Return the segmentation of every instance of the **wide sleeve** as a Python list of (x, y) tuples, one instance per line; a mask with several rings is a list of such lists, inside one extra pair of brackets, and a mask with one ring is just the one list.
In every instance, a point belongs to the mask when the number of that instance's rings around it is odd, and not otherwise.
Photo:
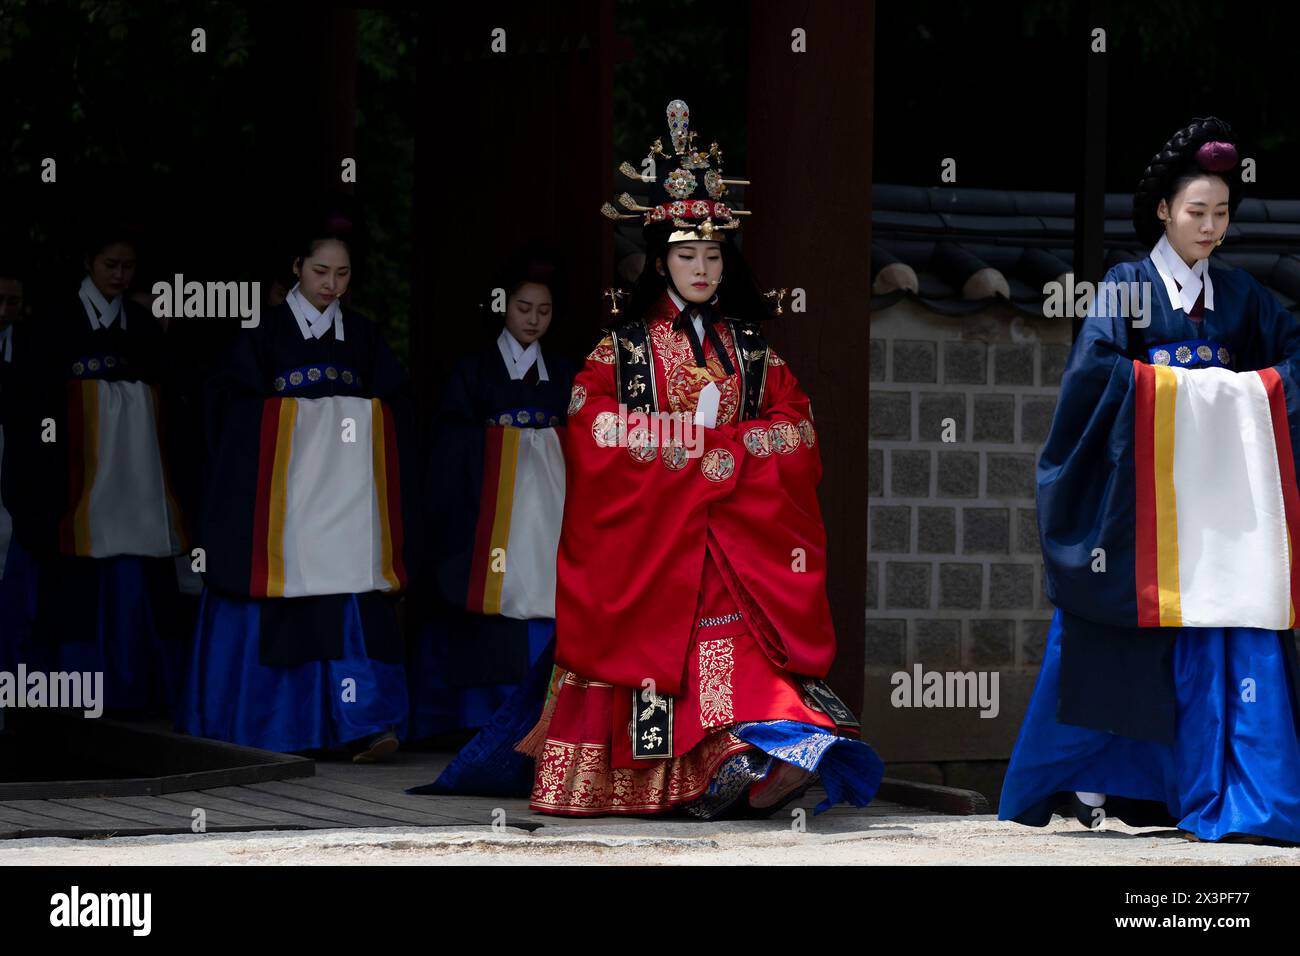
[(703, 429), (700, 441), (657, 448), (636, 440), (637, 422), (621, 415), (615, 388), (613, 347), (608, 336), (596, 349), (575, 378), (564, 440), (566, 495), (557, 563), (556, 608), (558, 665), (589, 679), (638, 688), (646, 678), (656, 681), (658, 692), (677, 696), (684, 691), (685, 663), (697, 607), (711, 508), (735, 492), (745, 450), (733, 429)]
[[(1037, 464), (1037, 509), (1048, 596), (1055, 606), (1100, 623), (1128, 626), (1138, 623), (1134, 574), (1136, 503), (1134, 467), (1135, 410), (1134, 363), (1128, 356), (1128, 327), (1107, 296), (1097, 296), (1083, 322), (1064, 371), (1055, 417)], [(1106, 276), (1106, 283), (1120, 281), (1123, 277), (1113, 268)]]
[(261, 331), (247, 330), (236, 337), (219, 368), (207, 379), (202, 392), (205, 444), (203, 480), (199, 522), (199, 542), (206, 554), (205, 584), (227, 593), (247, 595), (250, 590), (255, 515), (258, 497), (258, 466), (262, 456), (263, 431), (262, 427), (266, 374)]
[(718, 545), (717, 563), (751, 623), (751, 628), (770, 659), (780, 667), (804, 675), (824, 677), (835, 656), (835, 636), (826, 589), (826, 534), (816, 491), (823, 469), (809, 400), (787, 364), (771, 350), (760, 417), (720, 426), (718, 435), (742, 447), (735, 491), (710, 509), (710, 524)]
[(1293, 456), (1300, 453), (1300, 320), (1295, 313), (1284, 307), (1273, 294), (1250, 278), (1253, 301), (1252, 313), (1258, 316), (1260, 355), (1259, 365), (1271, 368), (1277, 375), (1284, 394), (1289, 439)]
[(424, 521), (429, 543), (429, 556), (439, 592), (445, 600), (459, 607), (467, 607), (470, 576), (484, 475), (484, 451), (487, 426), (476, 413), (476, 366), (471, 357), (457, 362), (443, 391), (430, 431), (423, 484)]

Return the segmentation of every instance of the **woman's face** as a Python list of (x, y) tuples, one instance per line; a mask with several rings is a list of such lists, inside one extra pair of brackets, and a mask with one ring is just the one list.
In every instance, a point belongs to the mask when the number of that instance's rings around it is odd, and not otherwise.
[(324, 311), (331, 303), (346, 293), (350, 279), (350, 257), (347, 247), (337, 240), (327, 240), (318, 244), (310, 256), (295, 262), (294, 273), (299, 279), (300, 291), (317, 310)]
[(133, 247), (126, 243), (113, 243), (104, 247), (85, 264), (93, 284), (106, 299), (111, 300), (115, 298), (129, 287), (133, 279), (136, 267), (136, 254)]
[(508, 298), (505, 325), (510, 334), (522, 345), (526, 347), (541, 338), (548, 329), (552, 315), (552, 296), (548, 287), (539, 283), (525, 282)]
[(1215, 248), (1215, 244), (1226, 232), (1229, 220), (1229, 188), (1219, 176), (1201, 176), (1191, 181), (1175, 194), (1171, 205), (1162, 199), (1157, 210), (1158, 218), (1172, 220), (1165, 230), (1170, 244), (1188, 266), (1208, 257)]
[(723, 269), (720, 242), (677, 242), (669, 245), (666, 260), (668, 273), (679, 295), (688, 302), (703, 303), (710, 301), (716, 293)]

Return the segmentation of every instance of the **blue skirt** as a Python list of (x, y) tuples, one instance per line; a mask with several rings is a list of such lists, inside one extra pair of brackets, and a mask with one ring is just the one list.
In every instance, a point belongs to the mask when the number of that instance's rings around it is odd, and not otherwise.
[(1060, 792), (1081, 791), (1163, 803), (1180, 828), (1210, 842), (1236, 832), (1300, 843), (1300, 749), (1286, 659), (1281, 643), (1290, 633), (1241, 627), (1182, 629), (1175, 639), (1173, 661), (1177, 709), (1176, 736), (1171, 746), (1056, 722), (1061, 648), (1061, 616), (1058, 610), (1050, 626), (1042, 668), (1012, 756), (1002, 790), (999, 818), (1039, 826), (1047, 824)]
[[(494, 715), (509, 703), (520, 684), (498, 684), (474, 686), (452, 686), (448, 679), (449, 646), (447, 637), (436, 620), (421, 629), (412, 651), (408, 674), (411, 705), (409, 725), (410, 739), (416, 740), (458, 731), (483, 729), (493, 722)], [(529, 666), (534, 666), (546, 651), (554, 634), (554, 619), (547, 618), (527, 621)]]
[(171, 713), (178, 698), (186, 662), (187, 642), (182, 639), (163, 639), (156, 627), (144, 561), (149, 560), (131, 555), (94, 559), (93, 574), (62, 590), (58, 599), (96, 608), (94, 631), (86, 634), (67, 634), (53, 646), (30, 648), (37, 664), (55, 672), (103, 672), (103, 706), (107, 711)]
[(191, 661), (177, 722), (178, 729), (186, 733), (279, 752), (331, 750), (393, 730), (404, 737), (407, 708), (405, 669), (401, 664), (381, 662), (367, 657), (360, 613), (355, 597), (347, 604), (342, 658), (335, 660), (310, 661), (291, 667), (273, 667), (260, 663), (260, 600), (223, 596), (205, 588), (202, 596)]
[(0, 579), (0, 671), (14, 673), (19, 662), (26, 664), (28, 670), (48, 670), (48, 657), (43, 648), (36, 647), (32, 639), (37, 597), (37, 567), (29, 552), (19, 544), (16, 538), (11, 537), (6, 554), (3, 575)]

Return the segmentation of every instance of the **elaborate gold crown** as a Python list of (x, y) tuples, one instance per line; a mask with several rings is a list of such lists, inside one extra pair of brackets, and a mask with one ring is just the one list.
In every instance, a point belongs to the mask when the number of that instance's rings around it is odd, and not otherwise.
[[(722, 151), (714, 141), (706, 153), (695, 148), (696, 132), (689, 130), (689, 108), (683, 100), (675, 99), (667, 105), (666, 113), (673, 149), (672, 156), (664, 151), (661, 139), (655, 139), (645, 160), (650, 170), (643, 174), (627, 161), (618, 166), (622, 174), (649, 186), (649, 205), (641, 205), (626, 191), (618, 196), (619, 205), (633, 212), (625, 214), (608, 201), (602, 205), (601, 212), (613, 221), (635, 219), (640, 214), (646, 227), (670, 221), (674, 227), (667, 242), (702, 241), (721, 241), (729, 232), (741, 227), (737, 217), (749, 215), (749, 211), (735, 210), (723, 201), (729, 185), (750, 185), (748, 180), (722, 178)], [(655, 156), (663, 157), (664, 163), (655, 162)]]

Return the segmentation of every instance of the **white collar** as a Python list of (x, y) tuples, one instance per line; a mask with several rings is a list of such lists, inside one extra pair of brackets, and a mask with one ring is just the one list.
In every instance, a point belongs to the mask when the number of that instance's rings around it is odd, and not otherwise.
[(1204, 287), (1204, 309), (1213, 310), (1213, 287), (1208, 267), (1208, 258), (1198, 260), (1195, 266), (1189, 268), (1168, 242), (1167, 236), (1162, 235), (1151, 252), (1150, 256), (1165, 285), (1171, 307), (1189, 313), (1194, 307), (1197, 299)]
[(286, 297), (286, 301), (294, 315), (304, 339), (320, 339), (332, 325), (335, 339), (344, 342), (344, 328), (340, 304), (337, 298), (333, 299), (323, 312), (316, 309), (300, 290), (300, 283), (296, 283)]
[[(687, 303), (671, 288), (667, 288), (666, 290), (671, 300), (676, 307), (679, 314), (686, 309)], [(692, 319), (699, 341), (703, 343), (705, 335), (702, 319), (697, 315), (693, 315)], [(719, 297), (715, 294), (708, 304), (715, 305)]]
[(108, 329), (119, 316), (121, 328), (125, 331), (127, 315), (123, 308), (123, 295), (119, 294), (110, 303), (94, 284), (88, 274), (82, 281), (79, 292), (79, 296), (93, 329)]
[(0, 357), (6, 362), (12, 362), (12, 351), (13, 325), (11, 324), (0, 330)]
[(512, 380), (521, 380), (536, 361), (539, 381), (550, 381), (538, 342), (537, 340), (525, 347), (515, 339), (508, 329), (504, 328), (498, 337), (497, 343), (507, 370)]

